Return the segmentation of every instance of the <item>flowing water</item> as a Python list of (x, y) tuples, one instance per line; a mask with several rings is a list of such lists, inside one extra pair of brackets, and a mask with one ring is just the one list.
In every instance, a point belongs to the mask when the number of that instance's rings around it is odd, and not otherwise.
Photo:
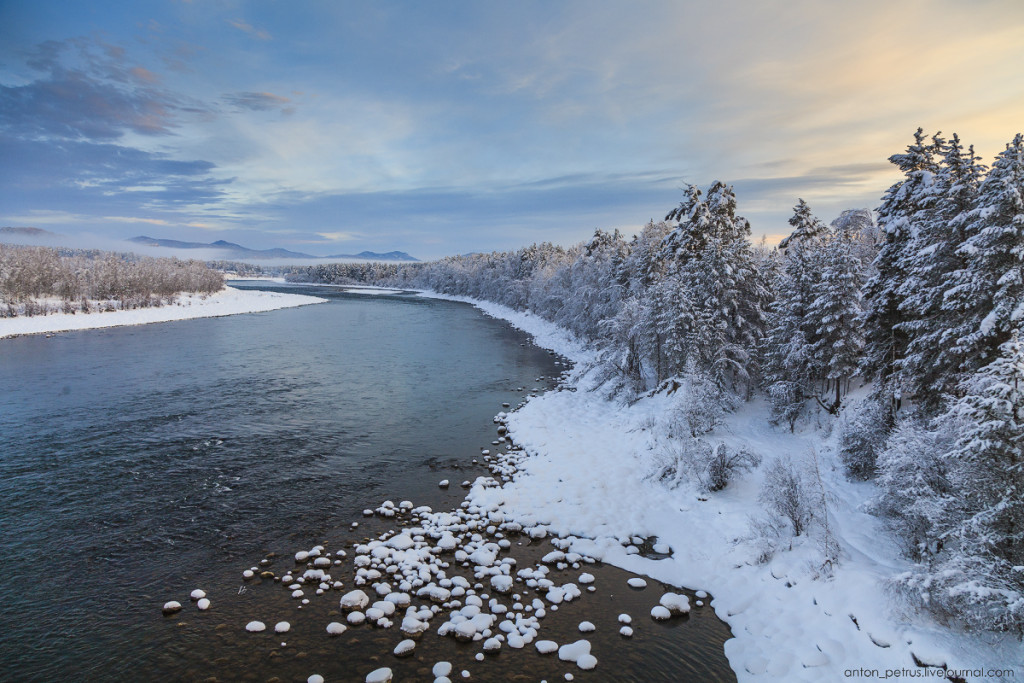
[[(328, 297), (329, 303), (258, 314), (0, 340), (0, 680), (304, 680), (315, 671), (330, 680), (360, 680), (377, 666), (393, 666), (398, 679), (430, 680), (432, 662), (447, 658), (479, 680), (561, 680), (574, 666), (526, 650), (475, 661), (479, 648), (426, 634), (413, 658), (398, 660), (389, 652), (402, 637), (395, 629), (354, 629), (329, 641), (322, 630), (329, 614), (312, 604), (302, 613), (278, 586), (243, 584), (240, 573), (266, 557), (269, 569), (294, 567), (290, 554), (320, 542), (347, 547), (389, 527), (386, 520), (362, 518), (361, 511), (389, 498), (454, 510), (465, 494), (456, 483), (488, 473), (473, 461), (494, 437), (493, 414), (531, 392), (550, 389), (565, 366), (525, 335), (462, 304), (402, 295), (351, 294), (337, 288), (283, 286), (277, 289)], [(574, 628), (582, 618), (614, 624), (616, 615), (629, 610), (643, 626), (629, 642), (610, 627), (590, 636), (601, 665), (592, 672), (575, 671), (577, 680), (734, 680), (721, 651), (729, 630), (706, 608), (666, 625), (655, 624), (645, 615), (660, 593), (623, 590), (626, 573), (596, 565), (599, 591), (549, 617), (541, 637), (563, 642), (580, 637)], [(294, 625), (287, 637), (245, 634), (244, 625), (255, 614), (279, 614)], [(519, 542), (520, 567), (551, 549), (549, 543)], [(199, 613), (187, 598), (196, 586), (206, 590), (214, 607)], [(186, 609), (166, 618), (159, 608), (168, 600), (180, 600)], [(438, 489), (440, 479), (452, 479), (451, 490)]]

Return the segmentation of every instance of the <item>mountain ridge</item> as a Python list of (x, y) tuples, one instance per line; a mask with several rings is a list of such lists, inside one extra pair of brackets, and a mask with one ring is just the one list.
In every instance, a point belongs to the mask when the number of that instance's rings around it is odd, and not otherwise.
[(260, 250), (248, 248), (241, 245), (223, 240), (219, 240), (209, 243), (189, 242), (144, 236), (137, 236), (127, 241), (146, 246), (182, 249), (213, 249), (225, 251), (234, 259), (282, 259), (289, 258), (314, 259), (318, 260), (343, 258), (352, 259), (401, 261), (415, 262), (420, 260), (404, 252), (400, 251), (392, 251), (384, 253), (365, 251), (355, 254), (336, 254), (325, 256), (318, 256), (279, 248)]

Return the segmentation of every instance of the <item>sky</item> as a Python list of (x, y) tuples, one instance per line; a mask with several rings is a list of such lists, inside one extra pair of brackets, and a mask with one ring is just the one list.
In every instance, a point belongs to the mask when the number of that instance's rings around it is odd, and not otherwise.
[(602, 229), (634, 234), (650, 219), (659, 220), (681, 201), (685, 184), (731, 183), (756, 239), (779, 240), (800, 197), (826, 222), (848, 208), (873, 208), (899, 173), (885, 160), (910, 144), (915, 129), (959, 135), (989, 163), (1024, 126), (1024, 5), (1020, 0), (627, 0), (478, 2), (161, 0), (147, 2), (0, 0), (0, 226), (33, 226), (101, 244), (138, 235), (201, 242), (223, 239), (254, 248), (282, 247), (315, 255), (400, 250), (425, 259), (461, 253), (513, 249), (543, 240), (569, 246)]

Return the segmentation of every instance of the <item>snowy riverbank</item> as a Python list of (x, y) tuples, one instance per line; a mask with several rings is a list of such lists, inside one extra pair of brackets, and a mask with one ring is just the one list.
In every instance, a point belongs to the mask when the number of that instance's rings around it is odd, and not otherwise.
[[(711, 592), (717, 615), (729, 624), (735, 637), (726, 643), (726, 654), (740, 681), (777, 681), (868, 680), (888, 677), (941, 676), (940, 671), (920, 669), (919, 663), (946, 668), (969, 681), (1010, 677), (993, 670), (1024, 672), (1024, 657), (1018, 640), (1010, 636), (964, 633), (934, 622), (928, 615), (914, 612), (886, 591), (885, 581), (910, 567), (880, 520), (862, 511), (865, 503), (878, 493), (873, 485), (846, 481), (830, 437), (832, 417), (792, 433), (769, 425), (766, 406), (757, 401), (742, 406), (706, 438), (760, 454), (762, 467), (739, 475), (724, 491), (702, 495), (685, 483), (672, 489), (655, 476), (668, 448), (662, 436), (678, 399), (659, 393), (628, 406), (605, 397), (584, 370), (594, 353), (545, 320), (486, 302), (458, 298), (535, 335), (538, 344), (554, 350), (579, 363), (571, 381), (576, 391), (548, 392), (508, 416), (511, 436), (530, 453), (513, 479), (500, 488), (473, 486), (469, 500), (482, 508), (499, 504), (506, 514), (527, 526), (543, 524), (550, 533), (568, 536), (573, 550), (668, 583)], [(779, 455), (808, 459), (816, 453), (827, 500), (829, 525), (840, 547), (840, 560), (829, 577), (823, 569), (820, 542), (815, 535), (783, 539), (770, 561), (758, 563), (764, 545), (752, 538), (751, 519), (766, 516), (758, 497), (766, 467)], [(653, 559), (627, 551), (632, 536), (653, 537), (672, 548), (671, 556)]]
[(84, 314), (59, 313), (42, 316), (0, 318), (0, 338), (29, 334), (37, 334), (144, 324), (268, 311), (323, 302), (325, 299), (302, 295), (252, 290), (237, 290), (229, 287), (219, 292), (205, 296), (187, 294), (179, 296), (175, 304), (160, 307)]

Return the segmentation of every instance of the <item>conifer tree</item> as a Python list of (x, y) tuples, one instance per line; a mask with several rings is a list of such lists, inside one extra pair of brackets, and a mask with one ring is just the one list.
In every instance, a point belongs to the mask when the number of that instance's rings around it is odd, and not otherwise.
[(810, 352), (826, 383), (834, 391), (834, 402), (826, 408), (833, 413), (838, 411), (846, 382), (856, 372), (863, 346), (863, 338), (860, 325), (863, 314), (859, 262), (852, 250), (852, 239), (848, 232), (841, 230), (831, 237), (824, 250), (822, 275), (815, 288), (816, 297), (808, 309), (807, 317), (816, 325), (816, 338), (810, 345)]
[(955, 388), (961, 378), (960, 370), (964, 360), (956, 353), (956, 327), (963, 323), (944, 306), (945, 293), (954, 274), (963, 269), (965, 262), (960, 248), (965, 242), (969, 213), (974, 206), (984, 169), (971, 148), (966, 151), (955, 133), (946, 146), (936, 176), (923, 197), (907, 247), (906, 278), (897, 290), (901, 300), (898, 308), (905, 319), (896, 326), (907, 339), (906, 355), (900, 362), (901, 375), (917, 401), (931, 411), (937, 410), (943, 396)]
[(1012, 330), (1017, 328), (1024, 317), (1024, 190), (1024, 136), (1018, 134), (995, 161), (991, 170), (979, 188), (977, 201), (966, 229), (967, 237), (956, 253), (965, 260), (962, 270), (954, 274), (953, 283), (946, 294), (945, 305), (955, 319), (961, 321), (953, 351), (962, 360), (961, 369), (969, 372), (991, 361), (995, 356), (1000, 345), (1008, 340)]
[(817, 340), (817, 324), (809, 316), (809, 309), (815, 297), (814, 290), (816, 282), (820, 279), (820, 260), (822, 243), (828, 228), (812, 214), (809, 206), (801, 198), (789, 222), (794, 228), (793, 232), (779, 244), (779, 249), (784, 250), (781, 273), (775, 281), (776, 291), (768, 317), (768, 330), (764, 342), (765, 373), (776, 414), (783, 417), (793, 426), (801, 405), (811, 395), (814, 378), (820, 376), (810, 349)]
[(1024, 632), (1024, 511), (1024, 345), (1015, 329), (1009, 341), (1000, 346), (998, 356), (968, 381), (966, 393), (951, 410), (951, 417), (961, 418), (966, 423), (951, 457), (955, 462), (955, 483), (964, 513), (958, 523), (944, 535), (955, 543), (935, 573), (945, 589), (944, 600), (971, 621), (983, 626)]
[(891, 156), (889, 160), (903, 172), (905, 177), (888, 189), (878, 210), (878, 222), (885, 238), (875, 262), (875, 274), (865, 287), (864, 298), (866, 302), (865, 329), (865, 350), (861, 368), (865, 376), (886, 380), (897, 372), (899, 362), (905, 354), (907, 341), (905, 334), (898, 326), (901, 320), (899, 287), (906, 278), (909, 243), (914, 230), (914, 223), (937, 168), (935, 156), (943, 141), (937, 135), (928, 140), (920, 127), (914, 135), (915, 140), (905, 153)]

